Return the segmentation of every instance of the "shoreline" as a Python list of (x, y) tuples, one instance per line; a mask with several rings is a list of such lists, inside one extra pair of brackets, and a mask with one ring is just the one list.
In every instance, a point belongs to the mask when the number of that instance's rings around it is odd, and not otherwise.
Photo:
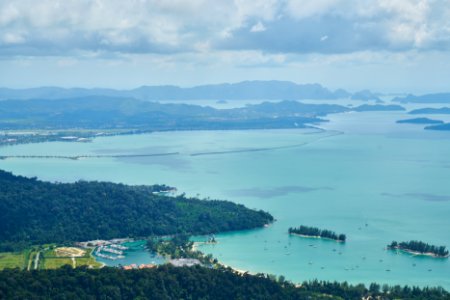
[[(233, 270), (235, 272), (241, 275), (248, 274), (254, 275), (257, 273), (253, 273), (247, 270), (240, 269), (235, 267), (233, 267), (217, 260), (217, 265), (219, 265), (225, 268), (229, 268)], [(200, 252), (204, 257), (205, 255), (205, 253), (199, 250), (198, 247), (199, 245), (206, 244), (217, 244), (217, 241), (216, 243), (200, 242), (193, 242), (192, 246), (191, 247), (191, 251), (198, 252)]]
[(197, 251), (201, 252), (202, 251), (198, 250), (199, 245), (201, 245), (206, 244), (204, 245), (218, 244), (217, 240), (215, 243), (209, 242), (192, 242), (191, 250), (193, 251)]
[(341, 240), (334, 239), (326, 237), (316, 236), (312, 236), (300, 234), (294, 233), (289, 233), (289, 235), (292, 235), (301, 237), (306, 238), (319, 239), (328, 240), (340, 243), (345, 243), (345, 241)]
[(388, 247), (385, 249), (390, 250), (395, 250), (411, 254), (414, 256), (426, 256), (434, 258), (449, 258), (450, 256), (450, 254), (445, 256), (441, 256), (434, 253), (428, 252), (423, 253), (407, 249), (405, 249), (397, 247)]
[(218, 262), (218, 264), (225, 268), (229, 268), (233, 270), (235, 272), (241, 275), (247, 274), (254, 275), (257, 273), (252, 273), (252, 272), (236, 268), (237, 267), (233, 267), (225, 264), (221, 262)]

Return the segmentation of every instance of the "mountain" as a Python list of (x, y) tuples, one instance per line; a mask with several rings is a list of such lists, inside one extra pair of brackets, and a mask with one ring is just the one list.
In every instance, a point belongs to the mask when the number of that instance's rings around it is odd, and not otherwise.
[(413, 118), (411, 119), (407, 119), (399, 120), (395, 123), (403, 124), (401, 123), (414, 124), (440, 124), (444, 123), (444, 122), (440, 120), (436, 120), (427, 118)]
[(268, 100), (295, 99), (336, 99), (344, 94), (345, 91), (340, 90), (335, 93), (325, 88), (319, 84), (297, 84), (285, 81), (245, 81), (240, 83), (228, 84), (206, 85), (189, 88), (181, 88), (172, 86), (158, 87), (146, 86), (131, 91), (132, 95), (138, 99), (155, 100), (183, 100), (206, 99), (229, 100), (263, 99)]
[(404, 111), (405, 109), (404, 107), (397, 105), (365, 105), (367, 104), (359, 106), (358, 106), (352, 109), (354, 111), (358, 112), (377, 111)]
[(383, 101), (379, 98), (379, 95), (371, 92), (372, 91), (367, 90), (363, 90), (353, 94), (351, 97), (352, 100), (356, 100), (371, 101), (371, 100), (382, 103), (381, 102)]
[(448, 107), (444, 107), (440, 108), (428, 108), (416, 109), (409, 112), (409, 114), (450, 114), (450, 108)]
[(446, 131), (450, 131), (450, 123), (442, 123), (444, 124), (432, 125), (425, 127), (426, 130), (431, 130)]
[(141, 100), (200, 100), (204, 99), (223, 100), (243, 100), (254, 99), (273, 100), (290, 99), (294, 100), (307, 99), (336, 99), (349, 97), (351, 94), (342, 89), (332, 91), (318, 84), (298, 84), (286, 81), (246, 81), (242, 82), (229, 84), (229, 83), (209, 85), (204, 85), (184, 88), (170, 85), (160, 86), (144, 86), (134, 89), (126, 90), (104, 89), (97, 88), (93, 89), (77, 88), (44, 87), (25, 89), (16, 89), (0, 88), (0, 100), (13, 99), (60, 99), (93, 96), (102, 96), (126, 98), (133, 98)]
[(450, 103), (450, 93), (435, 93), (433, 94), (427, 94), (419, 96), (412, 95), (410, 94), (404, 97), (397, 97), (392, 100), (392, 101), (396, 102), (405, 103)]
[(230, 109), (229, 111), (233, 113), (243, 113), (260, 115), (261, 114), (268, 117), (273, 116), (321, 116), (332, 113), (338, 113), (345, 112), (349, 110), (348, 108), (340, 105), (328, 104), (307, 104), (296, 101), (283, 101), (279, 102), (264, 102), (260, 104), (248, 105), (244, 108), (240, 108)]

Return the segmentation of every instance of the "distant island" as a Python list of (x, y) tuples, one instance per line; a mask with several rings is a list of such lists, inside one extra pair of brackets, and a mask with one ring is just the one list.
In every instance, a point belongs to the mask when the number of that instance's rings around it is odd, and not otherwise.
[(427, 130), (431, 130), (446, 131), (450, 131), (450, 123), (443, 123), (445, 124), (431, 125), (424, 128)]
[(366, 104), (355, 107), (351, 110), (358, 112), (378, 111), (403, 111), (406, 109), (405, 108), (399, 105), (379, 105), (381, 104), (371, 105)]
[(428, 108), (416, 109), (409, 112), (409, 114), (450, 114), (450, 108), (448, 107), (444, 107), (440, 108)]
[[(178, 103), (174, 104), (164, 104), (133, 99), (126, 99), (101, 96), (54, 100), (44, 99), (25, 100), (21, 101), (15, 100), (0, 101), (0, 130), (26, 130), (27, 132), (35, 130), (74, 131), (75, 127), (78, 131), (93, 130), (104, 132), (110, 130), (133, 131), (131, 130), (146, 131), (191, 130), (217, 130), (298, 128), (325, 121), (317, 117), (333, 113), (345, 112), (349, 109), (341, 105), (318, 104), (308, 104), (295, 101), (283, 101), (275, 103), (263, 103), (244, 107), (224, 109), (217, 109), (207, 106), (191, 105)], [(80, 137), (75, 131), (73, 136)]]
[[(122, 98), (131, 98), (149, 101), (181, 100), (185, 101), (194, 100), (252, 100), (256, 99), (269, 100), (294, 99), (294, 100), (311, 99), (336, 99), (347, 98), (352, 94), (342, 89), (331, 90), (317, 83), (307, 84), (298, 84), (293, 82), (273, 80), (263, 81), (253, 80), (255, 81), (245, 81), (234, 83), (211, 84), (188, 87), (182, 87), (171, 85), (149, 86), (142, 86), (134, 89), (124, 90), (97, 88), (92, 89), (80, 88), (41, 87), (26, 89), (18, 89), (0, 88), (0, 100), (19, 99), (23, 100), (28, 99), (58, 99), (82, 97), (103, 96)], [(371, 94), (370, 91), (365, 91), (365, 94)]]
[(410, 94), (404, 97), (397, 97), (392, 100), (393, 102), (408, 103), (450, 103), (450, 93), (436, 93), (432, 94), (427, 94), (419, 96), (412, 95)]
[(436, 120), (428, 118), (410, 118), (412, 119), (407, 119), (399, 120), (395, 123), (403, 124), (405, 123), (408, 124), (443, 124), (444, 122), (440, 120)]
[(393, 241), (389, 246), (388, 244), (387, 249), (395, 250), (401, 250), (410, 253), (420, 255), (425, 255), (434, 257), (445, 258), (449, 256), (449, 252), (445, 246), (438, 246), (430, 245), (426, 243), (419, 241), (399, 242)]
[(372, 101), (374, 101), (378, 103), (382, 103), (382, 100), (380, 99), (378, 94), (374, 93), (369, 90), (362, 90), (353, 94), (350, 98), (353, 100)]
[(339, 242), (345, 242), (346, 240), (346, 235), (344, 234), (336, 234), (335, 232), (328, 230), (322, 230), (318, 228), (314, 227), (310, 227), (301, 225), (300, 227), (294, 228), (290, 227), (288, 231), (290, 233), (289, 234), (302, 236), (307, 237), (323, 238), (335, 240)]
[(121, 98), (109, 96), (83, 96), (85, 97), (56, 99), (51, 98), (27, 100), (8, 100), (0, 101), (0, 130), (4, 132), (0, 137), (0, 146), (19, 144), (55, 141), (64, 142), (89, 142), (100, 136), (108, 136), (130, 134), (140, 134), (160, 131), (203, 130), (239, 130), (262, 129), (295, 129), (316, 127), (326, 121), (323, 117), (330, 114), (354, 111), (358, 112), (373, 111), (402, 111), (406, 109), (398, 105), (363, 105), (355, 107), (350, 107), (334, 104), (314, 104), (288, 100), (276, 102), (264, 102), (243, 107), (218, 109), (212, 107), (177, 103), (163, 103), (144, 101), (131, 98)]

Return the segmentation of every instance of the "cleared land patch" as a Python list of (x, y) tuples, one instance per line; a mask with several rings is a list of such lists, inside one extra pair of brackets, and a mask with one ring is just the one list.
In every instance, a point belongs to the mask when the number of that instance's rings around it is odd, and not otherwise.
[(87, 251), (78, 248), (72, 247), (58, 247), (60, 248), (56, 248), (55, 251), (56, 256), (61, 257), (81, 257), (85, 256), (86, 252)]
[(94, 257), (91, 254), (93, 250), (84, 250), (79, 248), (71, 247), (57, 247), (59, 248), (49, 249), (43, 253), (42, 263), (40, 265), (42, 269), (52, 269), (59, 268), (65, 265), (69, 265), (73, 267), (87, 266), (93, 268), (98, 268), (102, 266), (102, 264), (96, 261)]

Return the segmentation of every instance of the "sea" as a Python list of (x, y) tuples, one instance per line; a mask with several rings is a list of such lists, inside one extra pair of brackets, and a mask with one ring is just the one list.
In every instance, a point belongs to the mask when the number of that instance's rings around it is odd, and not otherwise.
[[(0, 148), (0, 156), (27, 155), (86, 156), (77, 160), (58, 158), (10, 158), (0, 161), (0, 168), (18, 175), (33, 176), (52, 182), (71, 182), (79, 180), (100, 180), (134, 185), (151, 184), (165, 184), (176, 187), (180, 193), (204, 199), (223, 199), (270, 212), (277, 221), (261, 229), (216, 234), (217, 244), (200, 244), (198, 249), (217, 258), (226, 265), (253, 273), (267, 273), (277, 275), (298, 283), (311, 279), (346, 281), (353, 283), (372, 283), (429, 286), (441, 286), (450, 290), (450, 260), (386, 251), (386, 245), (393, 241), (419, 240), (432, 244), (450, 246), (450, 132), (426, 131), (423, 125), (397, 124), (397, 120), (411, 118), (405, 111), (395, 112), (357, 112), (327, 115), (327, 122), (304, 129), (221, 131), (176, 131), (124, 136), (99, 137), (90, 143), (54, 142), (10, 146)], [(311, 226), (346, 234), (346, 243), (288, 235), (288, 228), (302, 225)], [(433, 115), (435, 119), (450, 121), (450, 116)], [(142, 263), (140, 259), (126, 263)], [(146, 257), (145, 262), (149, 262), (154, 258)], [(204, 237), (194, 237), (197, 242)]]

